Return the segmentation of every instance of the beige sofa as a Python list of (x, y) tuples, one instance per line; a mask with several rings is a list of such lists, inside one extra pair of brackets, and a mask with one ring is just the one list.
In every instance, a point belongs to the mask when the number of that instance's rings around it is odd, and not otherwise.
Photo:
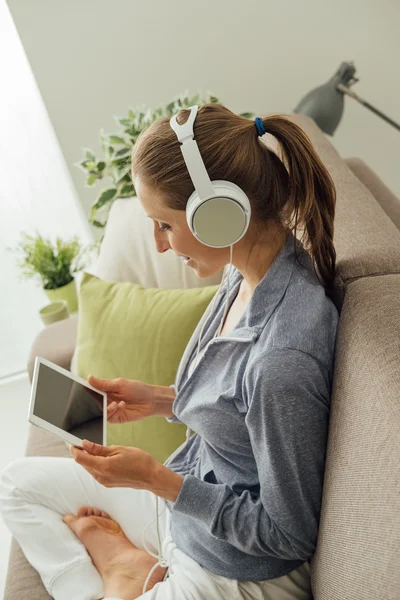
[[(317, 549), (312, 561), (312, 581), (315, 600), (398, 600), (400, 596), (400, 202), (371, 170), (358, 158), (342, 159), (313, 121), (301, 115), (290, 115), (307, 133), (334, 180), (337, 190), (335, 240), (338, 262), (336, 303), (341, 312), (338, 335), (322, 510)], [(116, 281), (133, 281), (146, 286), (171, 287), (192, 287), (218, 283), (222, 274), (207, 280), (198, 280), (171, 251), (160, 256), (154, 248), (151, 220), (144, 218), (138, 202), (133, 200), (115, 202), (111, 212), (99, 260), (94, 273), (105, 279)], [(67, 368), (75, 368), (73, 356), (76, 341), (77, 321), (75, 317), (43, 329), (33, 344), (28, 366), (31, 375), (35, 355), (44, 356)], [(49, 598), (36, 572), (28, 563), (13, 538), (4, 600), (45, 600)], [(30, 426), (26, 455), (70, 456), (64, 443), (36, 428)]]

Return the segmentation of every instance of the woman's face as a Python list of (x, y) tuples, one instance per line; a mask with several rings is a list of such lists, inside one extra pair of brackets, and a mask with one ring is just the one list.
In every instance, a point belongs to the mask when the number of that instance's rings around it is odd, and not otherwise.
[(146, 215), (153, 220), (153, 230), (156, 247), (158, 252), (162, 253), (171, 249), (178, 257), (189, 257), (189, 261), (185, 263), (189, 268), (193, 268), (200, 279), (210, 277), (222, 270), (229, 261), (229, 248), (212, 248), (201, 243), (197, 240), (190, 230), (186, 220), (186, 211), (170, 209), (164, 205), (161, 197), (154, 193), (152, 189), (144, 185), (140, 178), (136, 177), (133, 181), (137, 196)]

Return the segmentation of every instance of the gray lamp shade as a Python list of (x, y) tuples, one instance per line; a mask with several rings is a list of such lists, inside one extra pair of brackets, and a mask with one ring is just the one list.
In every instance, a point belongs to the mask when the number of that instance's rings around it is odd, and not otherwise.
[(293, 112), (303, 114), (308, 116), (314, 120), (321, 130), (332, 136), (342, 117), (344, 106), (344, 96), (343, 92), (337, 90), (337, 85), (340, 83), (346, 84), (353, 79), (355, 68), (353, 64), (343, 62), (332, 78), (327, 82), (309, 92), (299, 103), (296, 107)]
[(354, 62), (342, 62), (337, 72), (328, 82), (321, 86), (314, 89), (305, 96), (296, 107), (293, 112), (303, 114), (308, 116), (314, 120), (321, 130), (332, 136), (341, 119), (344, 108), (344, 94), (348, 95), (388, 123), (400, 131), (400, 124), (396, 122), (385, 114), (353, 92), (349, 87), (359, 80), (354, 76), (355, 72)]

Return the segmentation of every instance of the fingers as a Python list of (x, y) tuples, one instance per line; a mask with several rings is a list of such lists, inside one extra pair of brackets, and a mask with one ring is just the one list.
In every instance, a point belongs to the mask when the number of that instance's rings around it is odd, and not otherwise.
[(121, 417), (125, 415), (124, 414), (125, 403), (126, 402), (122, 401), (118, 403), (114, 401), (109, 405), (107, 413), (107, 420), (114, 423), (118, 423), (123, 422), (126, 420)]
[(95, 444), (94, 449), (90, 450), (90, 454), (85, 448), (72, 447), (70, 451), (72, 455), (76, 462), (88, 470), (92, 470), (97, 473), (101, 473), (105, 472), (106, 468), (106, 463), (109, 452), (109, 448)]
[(105, 392), (110, 392), (115, 391), (116, 387), (115, 382), (115, 380), (103, 379), (98, 378), (91, 375), (89, 375), (87, 379), (89, 384), (98, 389)]

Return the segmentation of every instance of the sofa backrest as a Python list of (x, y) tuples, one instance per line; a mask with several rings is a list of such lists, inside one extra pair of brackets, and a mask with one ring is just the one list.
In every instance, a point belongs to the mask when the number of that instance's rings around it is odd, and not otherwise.
[(368, 165), (358, 157), (345, 158), (345, 162), (357, 177), (373, 195), (386, 213), (397, 227), (400, 231), (400, 204), (399, 200), (394, 194)]
[(381, 276), (360, 278), (347, 286), (340, 317), (335, 358), (333, 386), (322, 505), (317, 549), (311, 562), (312, 583), (315, 600), (397, 600), (400, 596), (400, 345), (400, 275), (391, 274)]
[(396, 216), (400, 214), (400, 202), (364, 163), (356, 159), (343, 161), (313, 122), (301, 118), (303, 127), (333, 178), (337, 192), (334, 242), (337, 254), (337, 303), (340, 313), (335, 359), (329, 430), (321, 515), (317, 547), (311, 563), (312, 587), (315, 600), (375, 600), (379, 598), (390, 600), (400, 599), (400, 449), (400, 233)]
[[(397, 199), (383, 194), (377, 200), (372, 193), (377, 186), (364, 184), (355, 174), (357, 163), (346, 164), (328, 139), (311, 119), (302, 115), (285, 115), (303, 128), (332, 176), (337, 192), (334, 240), (337, 255), (336, 304), (340, 312), (331, 406), (330, 424), (320, 526), (317, 549), (311, 563), (314, 600), (374, 600), (378, 598), (394, 600), (400, 597), (400, 476), (400, 241), (400, 233), (392, 216), (397, 214)], [(201, 280), (171, 252), (159, 255), (155, 249), (151, 220), (145, 218), (138, 200), (118, 200), (112, 207), (96, 271), (97, 276), (114, 281), (133, 281), (147, 287), (197, 287), (219, 283), (223, 272), (208, 280)]]

